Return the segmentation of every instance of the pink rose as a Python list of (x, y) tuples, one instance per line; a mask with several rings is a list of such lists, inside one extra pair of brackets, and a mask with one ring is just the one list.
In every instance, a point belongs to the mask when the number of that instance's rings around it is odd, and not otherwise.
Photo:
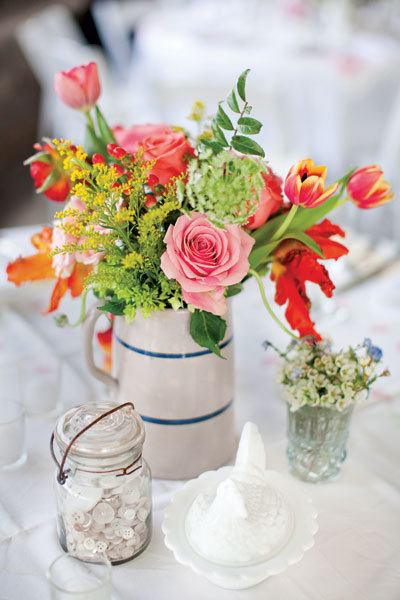
[[(90, 250), (86, 252), (71, 252), (63, 254), (57, 254), (53, 256), (52, 265), (55, 271), (57, 277), (68, 278), (71, 274), (74, 268), (76, 262), (80, 262), (86, 265), (97, 265), (103, 258), (105, 253)], [(75, 217), (66, 217), (61, 221), (56, 222), (53, 231), (52, 245), (50, 249), (60, 248), (69, 243), (82, 243), (85, 238), (83, 235), (79, 238), (71, 234), (66, 233), (61, 226), (63, 224), (73, 223)], [(73, 196), (64, 208), (70, 208), (82, 212), (86, 210), (86, 203), (76, 196)], [(106, 235), (110, 231), (96, 225), (95, 230)]]
[[(59, 254), (54, 255), (52, 261), (52, 265), (55, 271), (57, 277), (68, 278), (73, 271), (76, 260), (76, 252), (69, 252), (71, 253)], [(65, 244), (72, 243), (76, 243), (79, 241), (77, 237), (71, 234), (67, 234), (61, 227), (62, 223), (68, 224), (74, 222), (74, 217), (66, 217), (61, 221), (57, 221), (53, 229), (53, 233), (51, 250), (58, 248), (62, 248)], [(83, 212), (86, 208), (86, 204), (76, 196), (72, 196), (64, 208), (69, 208)]]
[(205, 215), (193, 212), (190, 219), (186, 214), (179, 217), (174, 226), (170, 225), (164, 238), (167, 248), (161, 257), (161, 267), (168, 278), (177, 280), (182, 287), (183, 299), (197, 308), (202, 309), (217, 315), (223, 315), (226, 311), (226, 300), (224, 296), (225, 287), (240, 282), (247, 273), (249, 268), (248, 257), (255, 240), (237, 225), (229, 225), (223, 230), (213, 226)]
[(97, 67), (96, 63), (90, 62), (89, 65), (76, 67), (66, 72), (62, 71), (56, 73), (54, 79), (54, 88), (61, 100), (70, 107), (85, 112), (89, 111), (95, 105), (100, 94), (100, 86)]
[(260, 194), (259, 204), (255, 213), (250, 217), (245, 225), (248, 229), (255, 230), (264, 224), (270, 216), (276, 212), (279, 209), (283, 202), (282, 195), (282, 179), (273, 173), (272, 169), (268, 169), (268, 174), (262, 174), (265, 184), (265, 186)]
[[(76, 261), (82, 263), (86, 265), (96, 265), (103, 260), (104, 256), (104, 252), (97, 252), (94, 250), (89, 250), (84, 252), (76, 252), (75, 257), (76, 255)], [(102, 234), (102, 235), (106, 235), (110, 233), (110, 230), (105, 228), (98, 225), (93, 226), (93, 230)], [(78, 242), (82, 243), (85, 239), (85, 236), (81, 236)]]
[(157, 160), (150, 174), (156, 177), (161, 185), (166, 185), (172, 177), (176, 177), (187, 170), (187, 163), (184, 159), (184, 155), (194, 155), (194, 150), (187, 141), (185, 135), (181, 132), (173, 132), (172, 131), (156, 135), (148, 136), (143, 140), (142, 144), (144, 151), (143, 157), (147, 161)]
[(113, 128), (113, 133), (118, 144), (128, 152), (134, 154), (137, 150), (145, 138), (150, 136), (167, 134), (171, 133), (171, 130), (164, 122), (156, 125), (149, 124), (141, 125), (134, 125), (127, 129), (122, 128), (120, 125)]

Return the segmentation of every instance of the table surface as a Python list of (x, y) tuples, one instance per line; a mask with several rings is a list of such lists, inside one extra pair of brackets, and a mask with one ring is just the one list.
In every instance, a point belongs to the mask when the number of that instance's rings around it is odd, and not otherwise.
[[(250, 589), (234, 593), (246, 599), (323, 600), (397, 600), (400, 596), (400, 470), (400, 374), (398, 366), (400, 347), (400, 265), (396, 263), (382, 274), (328, 302), (320, 302), (314, 314), (321, 332), (331, 334), (337, 345), (355, 344), (367, 336), (383, 348), (385, 361), (393, 375), (378, 382), (368, 401), (355, 410), (348, 447), (348, 455), (339, 480), (317, 485), (298, 482), (299, 487), (310, 495), (318, 511), (319, 530), (313, 547), (298, 564)], [(51, 561), (60, 553), (55, 528), (55, 505), (53, 487), (54, 468), (49, 455), (48, 442), (54, 424), (52, 420), (29, 419), (27, 423), (28, 461), (16, 471), (0, 472), (0, 600), (45, 600), (51, 596), (44, 574)], [(275, 378), (277, 360), (273, 353), (264, 351), (262, 343), (266, 338), (283, 347), (285, 338), (264, 311), (254, 282), (249, 281), (244, 292), (234, 299), (236, 370), (236, 417), (238, 433), (247, 420), (257, 423), (265, 442), (268, 466), (289, 476), (285, 453), (286, 409), (280, 397)], [(82, 357), (79, 330), (57, 330), (51, 318), (40, 316), (48, 298), (49, 286), (44, 284), (15, 289), (0, 274), (0, 365), (19, 356), (42, 352), (55, 352), (63, 358), (62, 394), (64, 407), (72, 406), (104, 393), (100, 385), (87, 374)], [(164, 545), (161, 525), (164, 510), (174, 493), (182, 487), (182, 481), (153, 480), (154, 533), (148, 549), (132, 562), (113, 568), (113, 600), (161, 600), (173, 598), (223, 600), (232, 598), (233, 592), (221, 589), (176, 562), (173, 555)], [(27, 249), (28, 229), (0, 230), (0, 272), (7, 258)], [(79, 307), (71, 301), (66, 303), (68, 311), (78, 313)]]

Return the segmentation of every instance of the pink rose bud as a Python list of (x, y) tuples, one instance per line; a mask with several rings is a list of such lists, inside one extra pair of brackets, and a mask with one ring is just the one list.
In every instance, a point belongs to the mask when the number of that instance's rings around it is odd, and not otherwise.
[(354, 172), (351, 176), (348, 183), (347, 188), (348, 193), (352, 201), (361, 209), (370, 209), (387, 203), (393, 198), (394, 194), (390, 193), (391, 187), (389, 183), (384, 180), (384, 176), (382, 170), (376, 165), (361, 168)]
[(76, 67), (66, 72), (62, 71), (55, 73), (54, 84), (54, 88), (62, 101), (70, 107), (81, 111), (86, 112), (93, 108), (100, 94), (100, 85), (98, 76), (97, 65), (93, 62), (85, 66)]
[(107, 152), (111, 155), (115, 154), (114, 153), (115, 148), (117, 147), (116, 144), (112, 143), (109, 143), (107, 146)]

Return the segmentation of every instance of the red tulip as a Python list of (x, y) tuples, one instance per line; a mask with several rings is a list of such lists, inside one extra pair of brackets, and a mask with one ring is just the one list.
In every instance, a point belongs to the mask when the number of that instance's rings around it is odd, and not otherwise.
[(361, 168), (353, 173), (350, 178), (348, 183), (347, 190), (351, 200), (361, 209), (370, 209), (387, 203), (393, 198), (394, 194), (390, 192), (391, 187), (389, 183), (384, 180), (382, 170), (376, 165)]
[(97, 67), (96, 63), (92, 62), (85, 66), (76, 67), (66, 72), (62, 71), (56, 73), (54, 80), (54, 88), (62, 101), (70, 107), (81, 111), (86, 112), (93, 108), (100, 94), (100, 86)]
[(335, 183), (324, 190), (326, 174), (326, 166), (315, 166), (311, 159), (306, 159), (295, 164), (290, 170), (285, 181), (284, 190), (287, 197), (292, 204), (302, 206), (308, 208), (312, 208), (321, 204), (336, 192), (339, 183)]

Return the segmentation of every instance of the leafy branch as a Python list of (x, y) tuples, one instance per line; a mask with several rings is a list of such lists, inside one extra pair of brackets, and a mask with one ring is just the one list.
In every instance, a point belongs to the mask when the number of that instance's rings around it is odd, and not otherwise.
[[(258, 134), (262, 127), (262, 123), (256, 119), (245, 115), (250, 115), (252, 108), (248, 103), (246, 96), (246, 80), (250, 69), (246, 69), (239, 77), (235, 87), (228, 96), (226, 102), (230, 110), (239, 116), (235, 125), (222, 106), (223, 101), (219, 102), (217, 112), (212, 121), (211, 127), (214, 137), (213, 141), (204, 137), (200, 138), (200, 142), (206, 147), (210, 148), (216, 154), (227, 148), (231, 150), (232, 148), (241, 153), (247, 155), (253, 155), (265, 157), (265, 153), (262, 147), (256, 142), (248, 136)], [(228, 141), (225, 132), (233, 132), (230, 141)], [(244, 102), (242, 108), (240, 108), (240, 101)]]

